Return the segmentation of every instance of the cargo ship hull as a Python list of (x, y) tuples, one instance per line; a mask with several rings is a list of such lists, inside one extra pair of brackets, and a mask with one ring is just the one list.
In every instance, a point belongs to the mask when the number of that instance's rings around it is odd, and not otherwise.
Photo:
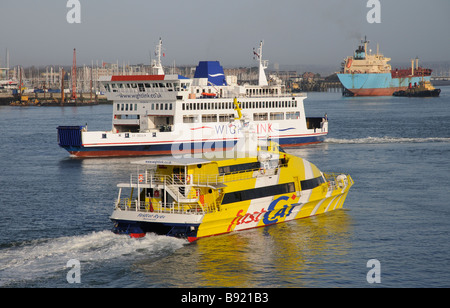
[(392, 73), (375, 73), (373, 74), (338, 74), (338, 77), (344, 87), (356, 96), (392, 96), (394, 92), (399, 91), (406, 90), (410, 84), (419, 84), (421, 80), (430, 81), (430, 76), (424, 77), (412, 77), (392, 78)]

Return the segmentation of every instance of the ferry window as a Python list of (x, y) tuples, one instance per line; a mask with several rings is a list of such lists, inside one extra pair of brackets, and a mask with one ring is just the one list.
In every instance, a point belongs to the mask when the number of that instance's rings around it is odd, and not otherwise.
[(185, 110), (185, 103), (183, 103), (182, 106), (182, 110)]
[(164, 105), (162, 102), (160, 105), (160, 110), (164, 110)]
[(300, 117), (300, 112), (287, 112), (286, 114), (286, 118), (287, 120), (292, 119), (299, 119)]
[(117, 104), (117, 111), (121, 110), (120, 109), (120, 104)]
[(159, 87), (161, 88), (165, 88), (165, 84), (163, 83), (159, 83)]
[(145, 89), (144, 84), (140, 83), (138, 85), (140, 93), (141, 92), (145, 92)]
[(133, 104), (130, 104), (130, 111), (134, 110), (133, 109)]
[(121, 83), (117, 85), (119, 89), (120, 87), (120, 89), (124, 88), (124, 85)]
[(307, 180), (301, 181), (301, 190), (307, 190), (312, 189), (319, 186), (323, 183), (325, 183), (325, 182), (322, 176), (319, 176), (319, 177)]
[(154, 110), (154, 103), (152, 103), (151, 106), (151, 110)]
[(134, 110), (137, 110), (137, 104), (134, 105)]
[(124, 111), (124, 104), (121, 104), (121, 111)]
[(220, 114), (219, 117), (219, 122), (229, 122), (232, 118), (233, 120), (234, 115), (232, 114)]
[(204, 123), (217, 122), (217, 115), (215, 114), (205, 114), (207, 115), (202, 115), (202, 122)]
[(154, 104), (156, 105), (156, 110), (159, 110), (159, 104), (158, 103)]
[(194, 123), (195, 121), (195, 116), (189, 115), (184, 115), (183, 118), (183, 123)]
[(276, 195), (287, 194), (295, 191), (294, 183), (292, 182), (290, 183), (280, 184), (276, 185), (257, 188), (239, 191), (227, 193), (223, 199), (222, 204), (227, 204), (237, 202), (244, 201)]
[(268, 114), (266, 113), (254, 113), (254, 121), (264, 121), (268, 120)]
[(136, 83), (132, 83), (131, 86), (132, 88), (136, 89), (137, 88), (137, 84)]
[(115, 89), (116, 88), (116, 84), (112, 83), (111, 86), (112, 89)]
[(151, 87), (150, 83), (145, 83), (145, 87), (147, 88), (151, 88)]
[(172, 110), (172, 103), (170, 103), (169, 106), (169, 110)]
[(166, 102), (165, 106), (165, 110), (168, 110), (168, 104)]
[(125, 107), (125, 111), (128, 111), (128, 104), (126, 104)]
[(284, 113), (282, 112), (278, 112), (274, 113), (270, 113), (270, 120), (284, 120)]

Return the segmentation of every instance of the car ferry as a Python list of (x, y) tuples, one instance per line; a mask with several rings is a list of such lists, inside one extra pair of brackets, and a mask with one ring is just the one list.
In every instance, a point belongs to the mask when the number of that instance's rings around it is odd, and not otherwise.
[(126, 234), (132, 237), (139, 238), (150, 232), (164, 235), (185, 238), (191, 242), (201, 238), (280, 223), (333, 211), (342, 208), (350, 188), (354, 183), (349, 174), (323, 173), (313, 164), (306, 160), (284, 152), (275, 142), (268, 141), (255, 151), (232, 151), (222, 152), (223, 156), (214, 155), (211, 159), (204, 156), (190, 156), (151, 158), (135, 162), (139, 171), (125, 183), (118, 184), (119, 192), (110, 218), (114, 223), (113, 233)]
[(108, 99), (113, 101), (113, 110), (112, 129), (105, 131), (88, 131), (87, 126), (58, 126), (58, 144), (73, 156), (78, 157), (163, 155), (169, 154), (207, 152), (213, 150), (230, 150), (241, 136), (241, 128), (234, 125), (233, 120), (238, 117), (233, 99), (238, 98), (240, 105), (240, 117), (256, 123), (257, 137), (277, 139), (281, 147), (304, 145), (322, 142), (328, 133), (328, 117), (306, 117), (303, 103), (305, 95), (294, 95), (287, 93), (280, 80), (268, 82), (264, 71), (268, 62), (262, 60), (262, 42), (256, 55), (259, 59), (259, 79), (257, 85), (238, 85), (236, 76), (225, 76), (223, 68), (218, 61), (203, 61), (197, 66), (194, 77), (190, 79), (179, 75), (166, 75), (160, 62), (161, 45), (157, 49), (159, 56), (153, 67), (157, 69), (158, 75), (126, 75), (102, 77), (101, 82)]

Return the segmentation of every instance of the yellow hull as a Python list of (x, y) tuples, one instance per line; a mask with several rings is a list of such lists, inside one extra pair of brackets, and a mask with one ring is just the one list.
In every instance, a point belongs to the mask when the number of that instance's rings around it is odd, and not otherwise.
[(299, 203), (300, 197), (293, 193), (274, 197), (272, 201), (262, 200), (258, 201), (254, 200), (250, 201), (237, 203), (231, 207), (225, 209), (219, 212), (209, 213), (204, 216), (203, 220), (198, 229), (197, 238), (205, 237), (222, 234), (270, 225), (313, 216), (336, 210), (342, 208), (350, 188), (353, 184), (352, 178), (348, 175), (349, 185), (340, 191), (336, 191), (329, 196), (325, 193), (322, 198), (309, 201), (305, 203)]

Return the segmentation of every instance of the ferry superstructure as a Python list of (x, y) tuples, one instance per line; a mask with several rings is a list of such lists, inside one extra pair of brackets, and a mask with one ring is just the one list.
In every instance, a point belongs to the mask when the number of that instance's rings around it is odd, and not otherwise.
[[(125, 156), (159, 155), (227, 150), (232, 148), (241, 135), (242, 122), (235, 119), (245, 119), (244, 125), (252, 125), (260, 138), (271, 138), (284, 147), (318, 143), (322, 141), (328, 133), (328, 120), (326, 116), (311, 118), (306, 118), (303, 101), (307, 96), (287, 94), (281, 82), (269, 84), (265, 75), (266, 61), (262, 61), (262, 41), (257, 52), (260, 71), (258, 85), (238, 85), (236, 76), (225, 76), (223, 68), (218, 61), (201, 61), (197, 67), (193, 79), (177, 75), (164, 74), (160, 59), (153, 64), (159, 73), (155, 75), (135, 75), (109, 76), (101, 79), (107, 98), (113, 101), (113, 112), (112, 129), (108, 131), (88, 131), (87, 126), (58, 126), (58, 144), (76, 157)], [(235, 104), (235, 98), (240, 103)]]
[[(128, 181), (117, 185), (119, 191), (110, 220), (114, 222), (113, 232), (137, 238), (153, 233), (184, 238), (192, 242), (199, 238), (256, 228), (321, 214), (342, 208), (350, 188), (354, 183), (350, 175), (342, 173), (323, 173), (313, 164), (306, 160), (284, 152), (276, 143), (269, 141), (259, 147), (257, 152), (226, 151), (222, 157), (190, 156), (149, 158), (135, 162), (139, 168), (136, 174), (131, 176)], [(251, 145), (245, 147), (251, 149)]]
[(341, 70), (337, 75), (343, 86), (346, 90), (344, 94), (352, 96), (392, 96), (395, 91), (403, 91), (412, 86), (422, 81), (430, 82), (432, 70), (420, 67), (419, 68), (418, 59), (412, 60), (411, 69), (393, 69), (389, 63), (391, 59), (386, 57), (378, 51), (378, 46), (376, 53), (372, 53), (368, 46), (369, 42), (366, 38), (357, 49), (353, 55), (344, 59)]

